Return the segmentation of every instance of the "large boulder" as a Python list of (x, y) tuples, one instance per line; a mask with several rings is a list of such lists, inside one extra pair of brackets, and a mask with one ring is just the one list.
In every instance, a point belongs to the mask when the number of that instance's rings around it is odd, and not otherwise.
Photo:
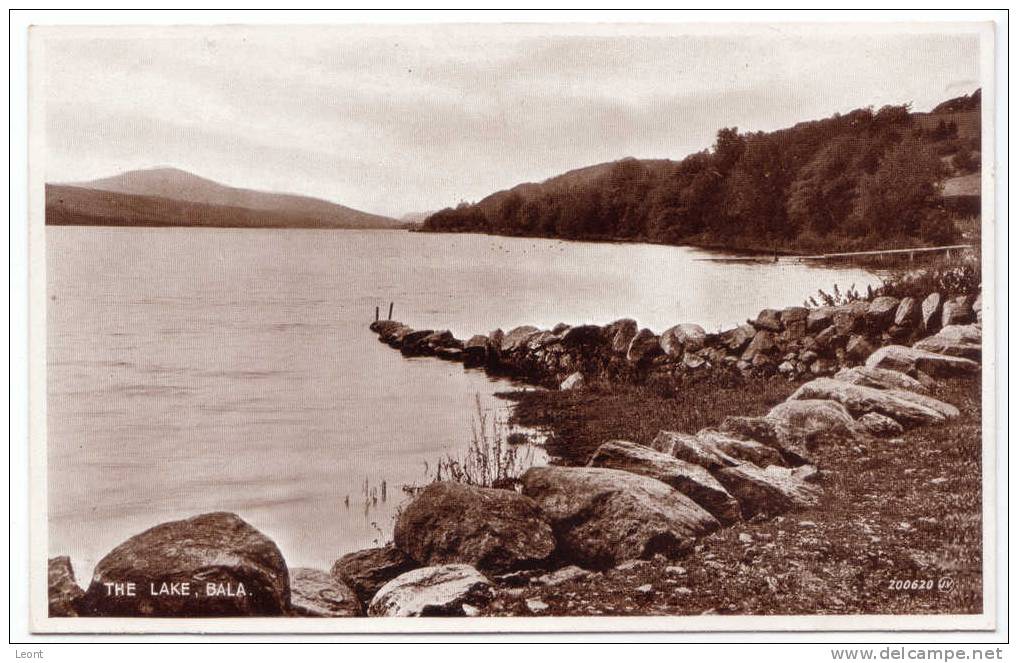
[(450, 564), (416, 569), (396, 577), (381, 587), (368, 606), (368, 616), (390, 617), (465, 616), (464, 604), (476, 607), (485, 605), (492, 598), (492, 582), (472, 566), (465, 564)]
[(869, 308), (868, 302), (862, 301), (856, 301), (849, 304), (835, 307), (833, 317), (833, 326), (840, 335), (847, 335), (858, 331), (862, 331), (866, 324), (866, 318)]
[(344, 555), (333, 564), (331, 574), (353, 590), (362, 603), (368, 603), (381, 586), (398, 576), (420, 566), (405, 553), (391, 545), (383, 547), (365, 549)]
[(919, 393), (925, 393), (928, 389), (922, 382), (900, 371), (866, 366), (857, 366), (840, 370), (834, 375), (834, 379), (864, 386), (885, 389), (896, 389), (912, 391)]
[(550, 331), (540, 331), (528, 337), (524, 346), (528, 351), (535, 352), (545, 348), (552, 344), (557, 343), (561, 340), (559, 336)]
[(780, 315), (780, 319), (783, 330), (780, 337), (787, 340), (797, 340), (802, 338), (806, 335), (807, 331), (809, 310), (803, 307), (790, 307), (783, 310)]
[(982, 340), (982, 332), (981, 325), (973, 323), (964, 325), (952, 325), (946, 326), (939, 331), (935, 336), (956, 341), (980, 345)]
[(504, 335), (501, 341), (500, 350), (503, 354), (510, 354), (524, 347), (529, 338), (541, 330), (531, 325), (525, 325), (514, 328)]
[(850, 441), (859, 437), (861, 432), (856, 422), (843, 404), (830, 400), (821, 400), (797, 399), (783, 402), (773, 407), (766, 417), (783, 422), (794, 437), (804, 439), (807, 448), (813, 449), (823, 441), (834, 440)]
[(936, 334), (921, 340), (913, 344), (913, 348), (939, 354), (965, 358), (977, 361), (981, 360), (981, 330), (975, 325), (949, 325), (944, 327)]
[[(648, 446), (656, 451), (685, 460), (682, 450), (676, 453), (676, 450), (689, 445), (700, 445), (695, 436), (684, 433), (672, 431), (660, 431)], [(718, 458), (716, 465), (735, 464), (734, 459), (728, 459), (722, 462), (722, 459)], [(688, 461), (703, 467), (711, 467), (710, 462), (704, 462)], [(705, 461), (709, 458), (714, 458), (714, 456), (708, 456), (704, 458)]]
[(815, 344), (821, 351), (830, 352), (843, 345), (846, 337), (840, 333), (836, 327), (832, 325), (819, 332), (815, 337)]
[(943, 305), (941, 319), (941, 327), (945, 327), (953, 325), (962, 325), (971, 321), (973, 317), (973, 313), (971, 304), (972, 298), (963, 295), (954, 297), (946, 301)]
[(961, 414), (958, 408), (951, 404), (929, 396), (908, 391), (903, 391), (893, 390), (894, 395), (898, 398), (908, 401), (929, 409), (936, 411), (946, 419), (956, 418)]
[(900, 302), (896, 297), (880, 296), (870, 301), (865, 314), (865, 319), (867, 327), (871, 332), (881, 332), (888, 328), (894, 321)]
[(937, 331), (940, 325), (941, 319), (941, 311), (943, 304), (942, 296), (938, 293), (930, 293), (922, 302), (920, 308), (920, 325), (923, 330), (930, 333)]
[(859, 424), (868, 435), (879, 437), (897, 437), (903, 433), (903, 427), (897, 422), (889, 417), (873, 412), (863, 415), (859, 420)]
[(405, 335), (413, 331), (410, 327), (402, 323), (395, 321), (380, 321), (371, 324), (379, 335), (379, 340), (395, 348), (399, 348)]
[(65, 556), (48, 559), (48, 617), (76, 617), (80, 615), (77, 605), (84, 593), (76, 580), (70, 558)]
[(328, 573), (320, 570), (307, 568), (298, 568), (290, 570), (291, 603), (291, 613), (297, 616), (312, 617), (354, 617), (363, 615), (361, 603), (353, 590)]
[(697, 352), (704, 347), (706, 336), (704, 329), (698, 325), (690, 323), (684, 323), (673, 326), (661, 334), (660, 343), (663, 351), (672, 358), (682, 357), (684, 352)]
[(835, 311), (834, 307), (827, 306), (810, 310), (807, 316), (807, 331), (811, 334), (816, 334), (832, 325)]
[(900, 302), (893, 318), (893, 325), (900, 328), (912, 329), (918, 321), (920, 309), (919, 303), (914, 297), (905, 297)]
[(758, 330), (765, 330), (770, 332), (777, 333), (782, 331), (781, 318), (781, 312), (775, 309), (764, 309), (759, 312), (757, 318), (750, 323)]
[(505, 332), (499, 328), (489, 332), (488, 337), (490, 346), (490, 350), (496, 357), (501, 354), (501, 349), (505, 336)]
[[(236, 515), (225, 512), (216, 512), (159, 525), (133, 537), (118, 546), (97, 563), (91, 583), (82, 602), (88, 614), (98, 616), (195, 617), (258, 616), (286, 615), (290, 607), (289, 573), (285, 562), (275, 543)], [(134, 596), (125, 595), (128, 582), (135, 584)], [(116, 587), (126, 588), (124, 595), (116, 596)]]
[(749, 324), (744, 324), (733, 329), (722, 332), (720, 336), (721, 343), (732, 352), (737, 353), (741, 352), (757, 333), (755, 328)]
[(632, 340), (636, 335), (639, 329), (636, 321), (628, 318), (615, 321), (605, 326), (604, 331), (604, 335), (606, 340), (616, 354), (625, 354), (627, 351)]
[(465, 367), (470, 368), (485, 366), (488, 362), (491, 343), (490, 339), (483, 335), (474, 335), (464, 343), (462, 358)]
[(939, 335), (935, 335), (916, 342), (913, 347), (920, 350), (938, 354), (969, 359), (975, 361), (981, 360), (981, 345), (943, 337)]
[(903, 424), (924, 424), (944, 421), (943, 408), (915, 400), (920, 399), (936, 400), (906, 391), (877, 389), (849, 383), (829, 378), (819, 378), (802, 385), (790, 396), (788, 400), (831, 400), (842, 404), (855, 417), (871, 412), (876, 412), (890, 417)]
[(761, 443), (777, 450), (786, 463), (796, 465), (812, 462), (812, 452), (807, 446), (806, 438), (802, 434), (794, 432), (786, 421), (769, 417), (727, 416), (723, 421), (718, 430), (732, 436)]
[(845, 355), (851, 360), (855, 362), (863, 362), (874, 350), (873, 345), (864, 336), (858, 335), (852, 335), (849, 339), (845, 347)]
[(393, 320), (376, 320), (369, 325), (369, 329), (377, 334), (384, 339), (385, 338), (392, 335), (398, 328), (405, 326), (401, 323)]
[(740, 461), (750, 462), (762, 467), (783, 464), (783, 460), (779, 452), (773, 448), (755, 441), (742, 439), (728, 435), (716, 429), (706, 428), (699, 431), (696, 435), (696, 439), (704, 446), (715, 449), (725, 455)]
[(603, 343), (603, 332), (602, 328), (596, 325), (589, 324), (575, 326), (570, 328), (562, 335), (561, 340), (562, 345), (568, 347), (585, 347), (598, 346)]
[(626, 355), (627, 361), (633, 364), (642, 364), (651, 360), (662, 353), (658, 337), (649, 329), (643, 328), (632, 338)]
[(402, 510), (396, 522), (393, 538), (394, 545), (423, 566), (432, 566), (451, 563), (469, 564), (485, 571), (501, 572), (537, 565), (549, 557), (555, 548), (555, 539), (549, 523), (533, 500), (514, 491), (471, 486), (455, 482), (436, 482), (429, 485)]
[(424, 344), (434, 351), (443, 348), (452, 348), (461, 349), (463, 345), (462, 341), (455, 338), (450, 330), (441, 330), (432, 333), (423, 340)]
[(712, 471), (721, 467), (736, 465), (740, 460), (729, 455), (713, 443), (700, 437), (679, 432), (669, 431), (660, 431), (651, 443), (651, 448), (689, 463), (695, 464)]
[(409, 332), (402, 336), (400, 348), (401, 353), (405, 356), (417, 356), (433, 354), (433, 350), (427, 343), (427, 339), (434, 334), (434, 330), (419, 330)]
[(694, 501), (725, 525), (732, 524), (740, 519), (740, 509), (738, 503), (707, 470), (701, 466), (680, 460), (672, 456), (629, 441), (615, 440), (602, 444), (588, 463), (592, 467), (601, 467), (627, 471), (656, 479), (674, 488)]
[(811, 507), (818, 504), (821, 491), (818, 487), (803, 480), (799, 474), (794, 470), (777, 466), (762, 468), (747, 463), (721, 469), (715, 474), (719, 481), (740, 501), (744, 518), (750, 518), (758, 514), (773, 516), (793, 509)]
[(797, 325), (801, 323), (804, 331), (810, 312), (808, 308), (795, 306), (783, 309), (780, 314), (780, 320), (784, 329), (787, 330), (790, 325)]
[(537, 467), (528, 470), (523, 477), (523, 494), (534, 499), (552, 522), (559, 544), (559, 554), (568, 561), (588, 567), (609, 567), (628, 559), (647, 558), (659, 553), (673, 557), (691, 548), (696, 538), (720, 528), (719, 522), (691, 499), (657, 479), (620, 470), (603, 468)]
[(877, 350), (866, 359), (865, 366), (873, 368), (881, 368), (899, 371), (914, 376), (918, 371), (931, 376), (952, 376), (968, 374), (978, 372), (980, 367), (978, 363), (969, 359), (940, 354), (920, 349), (897, 345), (888, 345)]
[(752, 361), (758, 355), (765, 355), (774, 352), (777, 348), (773, 333), (765, 330), (761, 330), (756, 333), (753, 338), (743, 352), (741, 358), (746, 361)]

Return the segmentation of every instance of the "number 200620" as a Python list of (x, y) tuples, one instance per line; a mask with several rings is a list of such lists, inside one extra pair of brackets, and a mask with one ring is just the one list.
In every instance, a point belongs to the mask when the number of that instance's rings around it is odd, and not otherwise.
[(934, 587), (934, 581), (931, 579), (920, 580), (918, 579), (908, 580), (895, 579), (888, 581), (888, 590), (909, 590), (913, 591), (932, 590)]

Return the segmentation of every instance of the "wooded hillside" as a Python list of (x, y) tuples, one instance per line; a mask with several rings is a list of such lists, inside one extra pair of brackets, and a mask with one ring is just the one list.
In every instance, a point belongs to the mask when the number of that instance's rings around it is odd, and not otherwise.
[(940, 193), (946, 179), (980, 172), (980, 90), (943, 103), (929, 113), (912, 113), (908, 105), (865, 108), (771, 132), (740, 133), (736, 127), (719, 129), (713, 147), (676, 161), (627, 159), (576, 170), (538, 184), (529, 183), (498, 192), (474, 204), (464, 204), (432, 214), (424, 223), (424, 231), (469, 232), (595, 240), (633, 240), (754, 250), (844, 250), (946, 243), (958, 239), (952, 212)]

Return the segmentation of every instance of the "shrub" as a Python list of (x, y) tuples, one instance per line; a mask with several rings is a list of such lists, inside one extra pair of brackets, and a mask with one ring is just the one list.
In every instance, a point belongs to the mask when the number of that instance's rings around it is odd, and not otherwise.
[(977, 295), (981, 290), (981, 263), (977, 255), (969, 255), (956, 259), (942, 258), (924, 267), (910, 270), (906, 269), (895, 270), (883, 279), (883, 284), (874, 291), (874, 296), (915, 297), (924, 297), (934, 291), (946, 296), (967, 295)]
[(808, 297), (804, 302), (804, 306), (808, 308), (817, 308), (831, 306), (838, 306), (865, 299), (870, 299), (874, 296), (872, 288), (868, 286), (865, 296), (857, 290), (854, 283), (848, 289), (841, 291), (836, 283), (831, 293), (828, 293), (822, 289), (818, 289), (817, 297)]

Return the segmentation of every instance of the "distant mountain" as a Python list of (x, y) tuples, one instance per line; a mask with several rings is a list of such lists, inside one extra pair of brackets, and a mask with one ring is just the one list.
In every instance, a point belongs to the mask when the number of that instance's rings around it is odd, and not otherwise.
[(173, 167), (131, 171), (111, 177), (88, 182), (67, 184), (50, 184), (46, 185), (47, 223), (53, 225), (194, 226), (223, 227), (332, 228), (394, 228), (400, 225), (397, 220), (364, 212), (312, 197), (230, 187)]

